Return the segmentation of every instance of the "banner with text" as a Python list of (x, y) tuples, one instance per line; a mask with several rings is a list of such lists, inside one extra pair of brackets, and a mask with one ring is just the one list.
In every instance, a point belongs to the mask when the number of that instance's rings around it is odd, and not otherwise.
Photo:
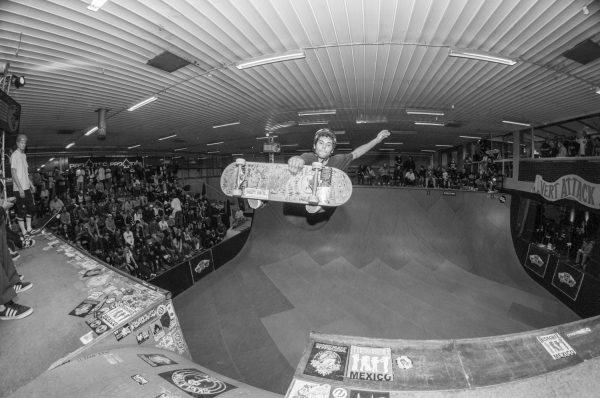
[(541, 175), (537, 175), (534, 184), (534, 192), (539, 194), (546, 199), (550, 201), (555, 201), (563, 199), (571, 199), (594, 209), (600, 209), (600, 184), (593, 184), (576, 175), (570, 174), (561, 177), (553, 182), (546, 182)]

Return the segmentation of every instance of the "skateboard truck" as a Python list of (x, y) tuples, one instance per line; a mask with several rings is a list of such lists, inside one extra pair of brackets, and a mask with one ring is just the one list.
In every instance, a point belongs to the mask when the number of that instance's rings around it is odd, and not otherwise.
[(318, 205), (319, 201), (317, 194), (317, 190), (319, 183), (322, 167), (323, 169), (323, 164), (319, 162), (312, 162), (312, 169), (314, 173), (312, 183), (312, 192), (308, 200), (310, 205)]
[(244, 169), (245, 163), (246, 163), (245, 159), (241, 158), (237, 158), (235, 162), (237, 167), (236, 180), (235, 188), (232, 191), (233, 196), (236, 197), (241, 197), (243, 193), (242, 185), (245, 180)]

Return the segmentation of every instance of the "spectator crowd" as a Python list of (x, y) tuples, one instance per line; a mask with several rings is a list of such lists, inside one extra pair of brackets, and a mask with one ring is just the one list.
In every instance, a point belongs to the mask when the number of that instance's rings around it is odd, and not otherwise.
[(51, 173), (33, 173), (32, 180), (38, 193), (37, 202), (38, 218), (43, 219), (57, 213), (61, 214), (48, 226), (64, 239), (109, 264), (143, 279), (149, 279), (203, 250), (211, 247), (223, 240), (230, 223), (226, 207), (223, 203), (210, 201), (198, 193), (192, 195), (177, 185), (176, 171), (163, 168), (147, 169), (138, 163), (129, 168), (98, 165), (87, 167), (72, 168), (62, 174), (57, 168)]
[(589, 156), (593, 156), (600, 157), (600, 136), (591, 136), (588, 129), (585, 129), (578, 131), (574, 137), (560, 136), (552, 139), (548, 138), (544, 140), (539, 149), (539, 156), (543, 158), (554, 157), (566, 157)]

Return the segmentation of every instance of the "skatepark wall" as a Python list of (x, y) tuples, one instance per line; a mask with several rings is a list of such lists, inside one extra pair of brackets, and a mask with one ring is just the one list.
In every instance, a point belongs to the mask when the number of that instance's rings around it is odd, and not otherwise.
[[(598, 278), (597, 259), (590, 259), (587, 272), (573, 266), (572, 260), (554, 250), (550, 250), (533, 242), (533, 232), (536, 215), (536, 210), (543, 202), (538, 195), (513, 191), (511, 206), (511, 222), (512, 238), (517, 256), (529, 276), (569, 307), (580, 316), (584, 318), (600, 315), (600, 279)], [(562, 203), (571, 207), (576, 205), (568, 200)]]

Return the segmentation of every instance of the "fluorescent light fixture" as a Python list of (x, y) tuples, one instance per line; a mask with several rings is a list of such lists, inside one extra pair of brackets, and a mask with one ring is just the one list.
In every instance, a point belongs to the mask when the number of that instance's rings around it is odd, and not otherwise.
[(595, 92), (596, 94), (600, 94), (600, 87), (596, 87), (596, 91)]
[(403, 142), (384, 142), (384, 145), (403, 145)]
[(439, 147), (453, 147), (453, 145), (445, 144), (437, 144), (434, 146)]
[(395, 151), (395, 149), (391, 148), (381, 148), (378, 150), (383, 151)]
[(298, 114), (299, 117), (307, 116), (328, 115), (333, 115), (337, 114), (335, 109), (331, 109), (329, 110), (321, 110), (303, 111), (299, 111)]
[(197, 160), (204, 160), (208, 159), (208, 157), (198, 157)]
[(210, 146), (219, 145), (225, 143), (222, 141), (220, 142), (208, 143), (205, 145)]
[(261, 140), (271, 138), (276, 138), (279, 136), (275, 135), (272, 135), (268, 136), (256, 137), (256, 140)]
[(305, 52), (301, 50), (295, 50), (297, 51), (286, 52), (281, 54), (258, 57), (237, 64), (236, 68), (241, 70), (244, 69), (263, 65), (273, 63), (280, 62), (297, 59), (301, 59), (305, 58)]
[(297, 124), (301, 126), (314, 125), (325, 125), (329, 123), (329, 121), (308, 121), (304, 122), (300, 122)]
[(183, 157), (181, 156), (176, 156), (172, 157), (172, 159), (178, 159)]
[(174, 135), (171, 135), (157, 139), (160, 141), (165, 140), (171, 138), (173, 138), (177, 136), (177, 134), (172, 134)]
[(175, 151), (180, 151), (188, 149), (188, 147), (184, 147), (180, 148), (172, 149)]
[(417, 122), (417, 121), (413, 123), (416, 125), (433, 126), (442, 126), (446, 125), (444, 123), (430, 122)]
[(44, 164), (39, 167), (42, 168), (43, 168), (47, 165)]
[(499, 56), (483, 52), (478, 51), (466, 50), (454, 49), (450, 49), (449, 56), (466, 58), (479, 60), (498, 63), (508, 65), (514, 65), (517, 61), (513, 59)]
[(390, 133), (394, 135), (413, 135), (417, 134), (417, 131), (412, 130), (414, 131), (395, 130), (390, 130)]
[(344, 130), (335, 130), (337, 131), (333, 131), (335, 135), (342, 135), (346, 134), (346, 131)]
[(136, 144), (138, 145), (134, 145), (127, 148), (129, 149), (133, 149), (141, 146), (141, 144)]
[(64, 148), (68, 149), (74, 146), (75, 144), (75, 142), (72, 142), (70, 143)]
[(55, 160), (55, 158), (53, 157), (49, 159), (49, 162), (51, 162)]
[(480, 139), (483, 137), (471, 136), (466, 136), (463, 135), (459, 136), (460, 138), (471, 139)]
[(298, 146), (297, 142), (296, 144), (281, 144), (280, 147), (293, 147)]
[(387, 121), (387, 117), (383, 116), (379, 116), (381, 117), (366, 117), (368, 118), (363, 117), (356, 119), (356, 124), (367, 124), (386, 123)]
[(502, 120), (503, 123), (518, 125), (528, 127), (532, 126), (530, 125), (532, 124), (507, 120)]
[(217, 151), (207, 151), (207, 154), (220, 153), (220, 150), (215, 150)]
[(138, 103), (127, 109), (129, 111), (133, 111), (141, 107), (153, 102), (157, 100), (159, 98), (156, 96), (152, 96)]
[(99, 10), (107, 1), (108, 0), (92, 0), (90, 4), (88, 5), (87, 9), (95, 12)]
[(233, 153), (230, 155), (235, 156), (244, 156), (244, 154), (242, 153)]
[(88, 136), (92, 134), (98, 130), (98, 126), (95, 126), (91, 128), (83, 135)]
[(421, 152), (425, 152), (434, 153), (437, 151), (433, 150), (420, 150)]
[(410, 115), (425, 115), (440, 116), (444, 116), (444, 112), (442, 111), (433, 110), (421, 109), (405, 109), (406, 113)]
[(215, 129), (229, 126), (238, 125), (240, 124), (240, 121), (236, 121), (238, 122), (235, 122), (219, 125), (212, 126), (213, 129)]

